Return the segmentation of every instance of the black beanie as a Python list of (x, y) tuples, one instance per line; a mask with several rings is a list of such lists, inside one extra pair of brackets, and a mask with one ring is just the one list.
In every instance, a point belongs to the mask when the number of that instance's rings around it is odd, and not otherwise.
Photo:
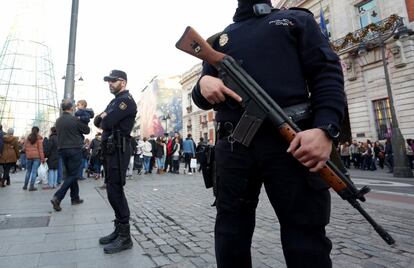
[(253, 6), (256, 4), (262, 3), (269, 4), (271, 7), (271, 1), (269, 0), (238, 0), (238, 6), (235, 13), (233, 17), (233, 21), (236, 22), (244, 20), (254, 16)]

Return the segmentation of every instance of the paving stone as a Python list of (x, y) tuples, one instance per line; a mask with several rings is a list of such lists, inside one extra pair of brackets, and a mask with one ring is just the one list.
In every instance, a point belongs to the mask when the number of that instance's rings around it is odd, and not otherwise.
[(175, 263), (179, 262), (184, 258), (181, 255), (177, 254), (168, 254), (167, 256), (171, 261)]
[(161, 245), (166, 245), (167, 244), (165, 240), (158, 238), (153, 240), (155, 244), (160, 246)]
[(162, 245), (162, 247), (161, 245), (159, 249), (162, 250), (160, 251), (166, 254), (175, 253), (176, 251), (173, 247), (166, 245)]
[(143, 241), (145, 242), (141, 242), (140, 244), (144, 249), (153, 248), (155, 247), (155, 244), (151, 241)]
[(151, 259), (159, 266), (162, 266), (170, 264), (172, 262), (165, 256), (158, 256)]

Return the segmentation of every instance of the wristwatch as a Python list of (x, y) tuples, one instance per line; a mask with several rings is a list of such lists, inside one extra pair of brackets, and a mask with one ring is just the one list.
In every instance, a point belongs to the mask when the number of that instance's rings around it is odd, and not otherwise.
[(333, 141), (337, 141), (340, 135), (340, 130), (339, 132), (338, 128), (331, 124), (327, 124), (327, 125), (318, 126), (317, 128), (318, 128), (324, 131), (327, 137), (331, 139)]

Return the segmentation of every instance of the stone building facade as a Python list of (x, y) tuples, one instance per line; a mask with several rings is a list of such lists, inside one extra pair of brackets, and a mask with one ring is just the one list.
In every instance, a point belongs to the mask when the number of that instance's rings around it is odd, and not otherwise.
[[(414, 0), (326, 0), (318, 1), (314, 0), (304, 1), (296, 0), (288, 1), (279, 1), (276, 7), (301, 7), (309, 9), (315, 14), (315, 18), (319, 23), (322, 8), (326, 22), (331, 42), (341, 59), (345, 77), (345, 89), (347, 98), (350, 134), (347, 139), (369, 140), (383, 140), (390, 136), (392, 122), (389, 98), (384, 67), (389, 71), (389, 87), (392, 93), (394, 107), (399, 127), (404, 138), (414, 138), (414, 36), (411, 31), (414, 27)], [(384, 40), (385, 64), (382, 57), (381, 40)]]
[(183, 74), (180, 82), (182, 86), (182, 102), (183, 126), (182, 133), (185, 138), (187, 134), (191, 134), (195, 142), (198, 142), (200, 137), (204, 137), (204, 140), (214, 144), (215, 140), (215, 112), (212, 110), (204, 111), (197, 107), (193, 102), (191, 96), (191, 91), (195, 84), (199, 79), (202, 67), (200, 62), (199, 63)]

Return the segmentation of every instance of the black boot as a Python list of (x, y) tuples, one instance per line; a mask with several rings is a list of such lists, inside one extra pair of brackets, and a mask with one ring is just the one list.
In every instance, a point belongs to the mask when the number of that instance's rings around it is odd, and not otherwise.
[(119, 233), (116, 239), (111, 242), (110, 244), (104, 247), (104, 253), (109, 254), (117, 253), (122, 251), (128, 249), (132, 248), (133, 244), (130, 234), (130, 227), (129, 223), (125, 224), (119, 223)]
[(110, 243), (115, 240), (118, 236), (119, 232), (119, 222), (116, 220), (114, 220), (114, 231), (110, 234), (106, 236), (102, 237), (99, 239), (99, 243), (102, 245), (106, 245)]

